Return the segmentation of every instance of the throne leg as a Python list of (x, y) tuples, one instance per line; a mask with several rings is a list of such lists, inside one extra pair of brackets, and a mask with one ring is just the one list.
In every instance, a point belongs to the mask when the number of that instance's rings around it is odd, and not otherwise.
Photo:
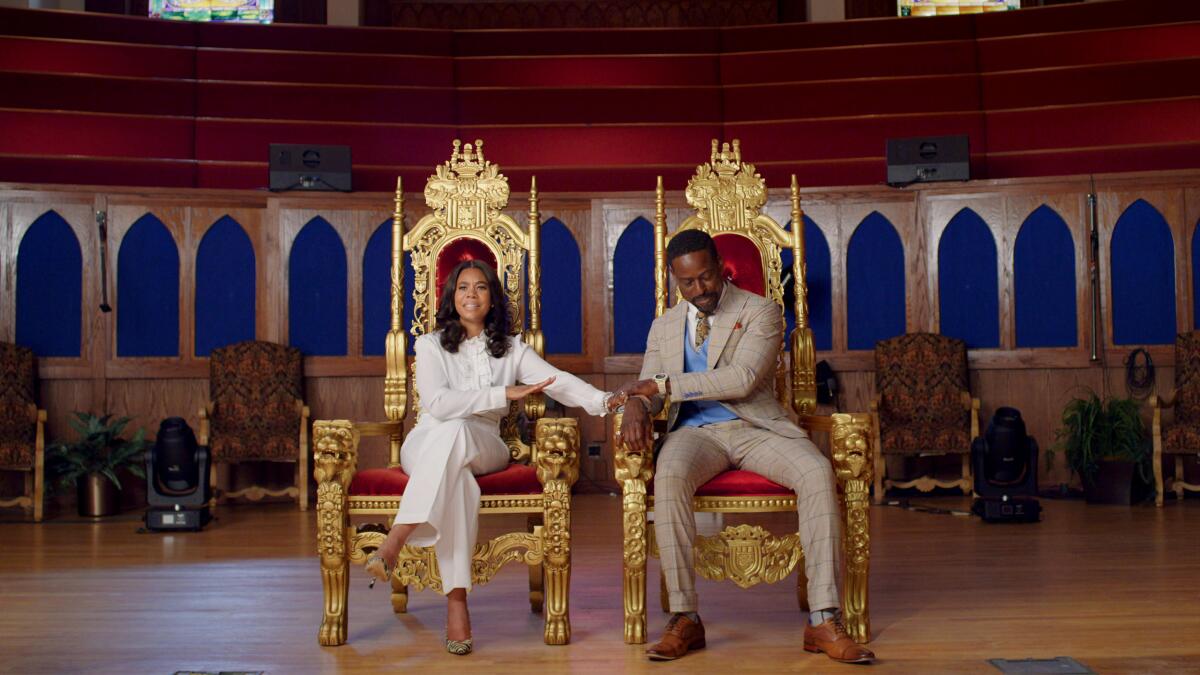
[[(867, 440), (867, 429), (872, 420), (864, 420), (862, 415), (834, 414), (834, 427), (831, 433), (832, 449), (831, 455), (839, 488), (839, 498), (844, 519), (843, 545), (845, 576), (842, 586), (842, 605), (843, 621), (850, 636), (860, 644), (868, 642), (870, 638), (868, 587), (870, 552), (869, 511), (871, 499), (869, 494), (872, 476), (872, 450)], [(876, 445), (873, 455), (876, 459), (874, 466), (879, 467), (881, 453)], [(874, 485), (879, 486), (879, 477), (876, 473)], [(877, 494), (877, 500), (882, 497), (881, 489)], [(877, 416), (872, 416), (874, 420), (877, 429)], [(877, 432), (873, 437), (878, 440)]]
[(646, 513), (646, 497), (644, 480), (625, 481), (623, 503), (623, 593), (624, 615), (624, 641), (628, 644), (644, 644), (646, 640), (647, 613), (646, 608), (646, 577), (647, 555), (649, 548)]
[(354, 534), (349, 523), (347, 489), (355, 470), (359, 434), (349, 421), (318, 422), (314, 430), (316, 470), (314, 476), (318, 482), (317, 503), (318, 551), (321, 568), (323, 591), (323, 614), (318, 636), (319, 643), (324, 646), (336, 646), (346, 643), (350, 547)]
[(973, 478), (971, 464), (971, 456), (969, 452), (962, 456), (961, 481), (960, 486), (965, 496), (973, 496)]
[(409, 597), (407, 584), (401, 582), (398, 576), (393, 574), (391, 581), (392, 594), (391, 595), (391, 601), (394, 613), (403, 614), (407, 612), (407, 606)]
[[(543, 562), (528, 566), (529, 582), (529, 598), (531, 613), (538, 614), (542, 613), (544, 601), (544, 583), (545, 575)], [(527, 531), (535, 534), (542, 525), (542, 516), (530, 516), (527, 520)]]
[(549, 645), (566, 645), (570, 640), (569, 602), (570, 568), (570, 486), (566, 481), (555, 480), (544, 483), (545, 506), (543, 515), (545, 525), (540, 529), (544, 538), (545, 610), (545, 623), (544, 642)]

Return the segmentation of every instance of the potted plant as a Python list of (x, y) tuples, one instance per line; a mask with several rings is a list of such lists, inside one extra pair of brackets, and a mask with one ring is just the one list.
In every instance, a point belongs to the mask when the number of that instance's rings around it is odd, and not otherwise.
[(1061, 427), (1056, 433), (1056, 443), (1046, 452), (1047, 466), (1052, 463), (1057, 450), (1063, 451), (1071, 472), (1080, 476), (1088, 503), (1133, 504), (1135, 476), (1142, 487), (1152, 485), (1150, 475), (1150, 453), (1138, 403), (1132, 399), (1111, 397), (1103, 400), (1091, 391), (1087, 397), (1073, 398), (1064, 408)]
[(126, 439), (120, 436), (132, 418), (124, 417), (113, 419), (112, 415), (96, 416), (89, 413), (76, 412), (70, 424), (80, 437), (73, 443), (54, 443), (47, 450), (48, 470), (52, 472), (54, 482), (61, 488), (78, 487), (78, 514), (87, 517), (111, 515), (119, 510), (118, 492), (121, 488), (119, 473), (123, 468), (141, 479), (145, 477), (143, 454), (147, 446), (144, 429), (138, 429), (132, 438)]

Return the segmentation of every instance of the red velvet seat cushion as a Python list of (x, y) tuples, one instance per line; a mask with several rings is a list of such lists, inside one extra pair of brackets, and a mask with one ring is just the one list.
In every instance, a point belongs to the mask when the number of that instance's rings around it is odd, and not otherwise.
[[(786, 487), (778, 484), (755, 473), (743, 470), (729, 470), (718, 475), (700, 487), (695, 496), (751, 496), (772, 495), (789, 496), (794, 495), (793, 491)], [(653, 480), (647, 487), (648, 494), (653, 494), (654, 490)]]
[[(535, 467), (512, 462), (508, 467), (500, 471), (475, 477), (483, 495), (524, 494), (540, 494), (544, 490), (537, 478)], [(392, 468), (368, 469), (355, 474), (350, 487), (350, 496), (402, 496), (410, 478), (401, 468)]]

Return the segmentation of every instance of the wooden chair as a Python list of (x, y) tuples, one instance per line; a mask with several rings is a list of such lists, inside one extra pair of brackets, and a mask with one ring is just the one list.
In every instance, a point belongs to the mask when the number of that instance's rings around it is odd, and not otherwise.
[(297, 348), (263, 341), (245, 341), (214, 350), (210, 358), (210, 401), (200, 412), (199, 444), (209, 446), (212, 454), (210, 481), (216, 496), (217, 464), (250, 461), (295, 462), (295, 486), (276, 490), (254, 485), (235, 491), (221, 492), (220, 499), (243, 497), (256, 501), (268, 496), (285, 496), (297, 498), (300, 510), (307, 510), (309, 497), (308, 464), (308, 430), (309, 408), (303, 404), (302, 354)]
[[(875, 349), (877, 396), (871, 407), (874, 441), (874, 500), (880, 504), (888, 487), (906, 488), (915, 487), (924, 493), (937, 487), (961, 489), (966, 496), (973, 493), (970, 446), (979, 433), (980, 400), (970, 396), (966, 349), (962, 340), (931, 333), (911, 333), (878, 342)], [(929, 475), (903, 481), (888, 479), (885, 456), (947, 455), (961, 454), (961, 478), (953, 480), (941, 480)]]
[(30, 348), (0, 341), (0, 471), (21, 471), (26, 475), (23, 495), (14, 499), (0, 500), (0, 507), (19, 506), (31, 512), (36, 523), (43, 519), (44, 499), (44, 427), (48, 414), (36, 406), (37, 382), (34, 353)]
[[(785, 408), (793, 409), (805, 430), (830, 434), (839, 503), (844, 519), (845, 566), (842, 599), (844, 621), (851, 636), (860, 643), (870, 640), (868, 607), (870, 450), (869, 445), (870, 416), (864, 413), (816, 416), (815, 351), (807, 314), (803, 230), (798, 187), (793, 175), (791, 187), (793, 229), (786, 230), (760, 210), (768, 199), (765, 182), (750, 164), (742, 164), (738, 140), (719, 148), (714, 139), (710, 162), (699, 166), (685, 193), (696, 214), (686, 219), (675, 233), (696, 228), (711, 233), (723, 260), (727, 277), (738, 287), (770, 297), (783, 308), (782, 249), (792, 249), (796, 326), (791, 336), (791, 361), (782, 356), (775, 387)], [(630, 644), (646, 642), (646, 562), (648, 554), (656, 554), (651, 528), (647, 528), (647, 511), (653, 508), (654, 451), (644, 453), (627, 447), (615, 433), (620, 427), (620, 416), (614, 422), (615, 473), (623, 494), (624, 566), (624, 640)], [(783, 580), (804, 557), (796, 532), (777, 537), (758, 525), (729, 526), (713, 537), (696, 537), (696, 572), (709, 580), (729, 580), (744, 588)], [(696, 490), (695, 512), (724, 513), (796, 512), (797, 496), (790, 490), (749, 471), (726, 471)], [(658, 179), (655, 237), (656, 316), (667, 310), (668, 282), (665, 254), (668, 239), (662, 178)], [(796, 589), (802, 609), (807, 610), (806, 578), (800, 565)], [(660, 596), (667, 611), (665, 590)]]
[[(540, 223), (535, 182), (531, 184), (527, 230), (501, 212), (508, 204), (509, 184), (496, 165), (485, 160), (481, 141), (463, 146), (456, 139), (451, 156), (426, 183), (425, 200), (431, 210), (408, 233), (403, 232), (403, 195), (398, 180), (392, 230), (391, 325), (386, 344), (387, 373), (384, 383), (386, 422), (316, 421), (314, 428), (315, 477), (318, 483), (318, 547), (326, 605), (318, 637), (321, 645), (340, 645), (346, 641), (349, 563), (362, 563), (382, 542), (402, 499), (408, 477), (400, 467), (400, 453), (410, 377), (401, 313), (403, 291), (403, 251), (410, 251), (415, 274), (413, 338), (432, 331), (441, 287), (451, 268), (465, 259), (483, 259), (495, 267), (505, 289), (511, 326), (520, 331), (527, 307), (529, 322), (523, 339), (541, 354), (544, 342), (540, 326)], [(521, 411), (515, 401), (500, 428), (513, 460), (505, 470), (476, 478), (482, 491), (480, 517), (496, 514), (527, 514), (527, 529), (479, 542), (474, 553), (472, 584), (487, 583), (505, 563), (519, 561), (529, 566), (530, 606), (534, 613), (545, 612), (544, 643), (558, 645), (570, 642), (568, 595), (570, 578), (570, 488), (579, 475), (579, 432), (575, 418), (541, 419), (545, 399), (530, 397)], [(403, 547), (392, 581), (392, 607), (398, 614), (407, 610), (408, 587), (442, 589), (434, 548)], [(361, 436), (384, 435), (390, 439), (389, 467), (358, 470), (358, 441)], [(350, 525), (350, 516), (387, 517), (387, 523)], [(522, 437), (523, 419), (536, 422), (531, 448)], [(528, 299), (523, 299), (522, 272), (528, 266)], [(419, 414), (419, 401), (413, 396), (414, 414)]]
[[(1164, 489), (1173, 490), (1179, 500), (1183, 499), (1185, 491), (1200, 491), (1200, 485), (1187, 483), (1184, 474), (1184, 457), (1200, 455), (1200, 330), (1177, 335), (1175, 346), (1175, 388), (1170, 396), (1163, 398), (1156, 395), (1151, 398), (1152, 411), (1153, 467), (1156, 490), (1156, 505), (1162, 507), (1164, 499)], [(1164, 485), (1165, 454), (1174, 456), (1175, 477), (1169, 484)], [(1175, 409), (1172, 422), (1165, 424), (1162, 418), (1164, 409)]]

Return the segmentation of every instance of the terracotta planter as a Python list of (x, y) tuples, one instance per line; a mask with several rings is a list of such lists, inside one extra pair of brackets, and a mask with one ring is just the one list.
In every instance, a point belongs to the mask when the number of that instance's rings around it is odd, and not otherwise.
[(112, 515), (119, 512), (119, 491), (112, 481), (102, 474), (92, 473), (80, 479), (77, 485), (78, 495), (78, 514), (83, 517), (98, 517)]
[(1098, 463), (1098, 469), (1091, 483), (1083, 480), (1086, 502), (1093, 504), (1104, 504), (1131, 505), (1136, 499), (1134, 486), (1137, 470), (1135, 463), (1128, 461), (1102, 459)]

